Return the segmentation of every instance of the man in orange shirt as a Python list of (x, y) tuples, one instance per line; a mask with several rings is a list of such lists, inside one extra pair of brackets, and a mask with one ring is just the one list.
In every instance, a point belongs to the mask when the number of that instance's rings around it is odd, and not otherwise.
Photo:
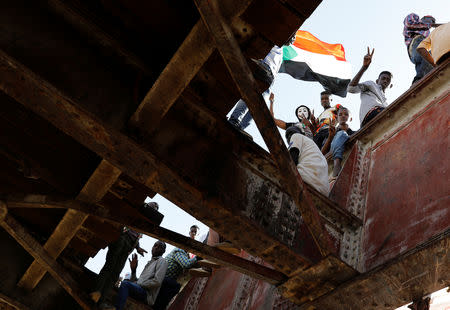
[[(417, 48), (417, 52), (427, 61), (434, 66), (438, 65), (446, 60), (450, 55), (450, 23), (446, 23), (436, 28), (428, 37), (421, 41)], [(428, 52), (431, 51), (431, 54)]]

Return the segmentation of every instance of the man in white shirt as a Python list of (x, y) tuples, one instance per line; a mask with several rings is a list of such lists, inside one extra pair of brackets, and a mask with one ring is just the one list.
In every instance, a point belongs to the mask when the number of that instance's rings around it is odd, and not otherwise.
[(371, 53), (368, 47), (368, 52), (364, 57), (363, 64), (361, 68), (349, 84), (348, 89), (348, 93), (360, 93), (361, 99), (360, 111), (359, 115), (361, 124), (362, 127), (387, 107), (387, 105), (385, 94), (385, 90), (390, 84), (391, 86), (392, 74), (388, 71), (384, 71), (380, 73), (378, 78), (375, 82), (371, 81), (360, 83), (359, 82), (362, 76), (369, 66), (371, 62), (374, 51), (374, 48)]
[(290, 126), (286, 131), (286, 139), (289, 144), (288, 149), (291, 156), (303, 181), (309, 184), (324, 195), (328, 196), (329, 192), (328, 171), (328, 165), (326, 160), (322, 153), (313, 140), (305, 136), (298, 126)]
[(164, 242), (156, 241), (152, 249), (152, 258), (146, 265), (139, 278), (136, 277), (136, 270), (138, 262), (136, 253), (133, 255), (132, 260), (129, 260), (132, 273), (130, 281), (123, 281), (119, 289), (117, 300), (115, 308), (105, 308), (108, 309), (115, 309), (120, 310), (124, 309), (127, 298), (130, 296), (151, 306), (153, 305), (159, 292), (162, 283), (165, 276), (168, 264), (166, 260), (161, 256), (165, 253), (166, 245)]

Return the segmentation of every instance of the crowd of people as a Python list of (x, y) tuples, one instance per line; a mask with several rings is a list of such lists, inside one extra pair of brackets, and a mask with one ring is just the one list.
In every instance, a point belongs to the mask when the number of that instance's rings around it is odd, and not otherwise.
[[(330, 185), (340, 173), (346, 141), (355, 133), (347, 123), (350, 116), (349, 109), (341, 105), (331, 106), (331, 93), (326, 91), (320, 93), (320, 100), (323, 110), (318, 117), (305, 105), (298, 106), (295, 110), (296, 121), (288, 122), (275, 118), (274, 111), (275, 96), (270, 91), (270, 86), (279, 70), (282, 62), (282, 48), (275, 45), (265, 59), (252, 62), (252, 70), (256, 79), (263, 82), (263, 96), (268, 97), (270, 111), (277, 126), (285, 131), (289, 152), (303, 180), (311, 185), (324, 195), (328, 195)], [(129, 262), (132, 273), (128, 279), (121, 281), (115, 306), (108, 305), (106, 301), (123, 268), (130, 253), (134, 250), (143, 257), (148, 252), (139, 246), (140, 234), (125, 226), (120, 237), (109, 245), (105, 264), (99, 274), (90, 297), (104, 309), (123, 309), (129, 296), (151, 306), (156, 310), (165, 309), (171, 300), (180, 290), (190, 277), (195, 276), (206, 277), (211, 275), (211, 268), (218, 268), (216, 264), (189, 253), (182, 249), (176, 248), (163, 258), (167, 245), (161, 241), (155, 242), (151, 251), (152, 257), (145, 266), (139, 278), (135, 275), (139, 260), (137, 254), (133, 254)], [(439, 25), (431, 15), (420, 18), (417, 14), (411, 13), (404, 20), (404, 38), (410, 60), (415, 65), (416, 75), (413, 80), (413, 84), (449, 57), (450, 43), (450, 23)], [(359, 116), (362, 128), (387, 107), (385, 92), (388, 87), (392, 87), (391, 83), (393, 76), (390, 71), (382, 71), (375, 81), (359, 82), (371, 63), (374, 53), (374, 49), (367, 48), (367, 53), (364, 57), (362, 67), (348, 84), (347, 91), (354, 94), (360, 93), (360, 105)], [(244, 130), (253, 119), (245, 103), (241, 98), (228, 121), (239, 130), (247, 135)], [(227, 240), (219, 240), (218, 247), (235, 255), (241, 251), (234, 248)], [(328, 165), (325, 156), (329, 152), (334, 164), (331, 177), (328, 176)], [(195, 239), (199, 228), (194, 224), (189, 231), (190, 238)], [(158, 209), (158, 204), (153, 202), (143, 205), (147, 208)], [(209, 239), (207, 234), (199, 239), (205, 243)], [(437, 28), (430, 33), (432, 27)]]
[[(139, 247), (139, 240), (142, 235), (134, 230), (124, 227), (122, 232), (118, 239), (108, 245), (108, 250), (105, 263), (99, 274), (90, 294), (91, 299), (102, 309), (124, 309), (128, 296), (151, 306), (153, 310), (164, 310), (173, 298), (192, 277), (209, 277), (213, 268), (219, 268), (220, 265), (192, 254), (180, 248), (173, 249), (166, 257), (162, 257), (166, 249), (166, 244), (159, 240), (154, 243), (151, 252), (152, 257), (145, 266), (138, 278), (136, 274), (139, 259), (136, 253), (131, 255), (131, 259), (128, 259), (131, 271), (130, 277), (117, 281), (129, 255), (135, 250), (143, 257), (147, 251)], [(198, 225), (192, 225), (189, 230), (189, 237), (194, 240), (199, 230)], [(117, 296), (114, 306), (109, 303), (114, 285), (118, 288)], [(154, 202), (144, 204), (144, 207), (158, 209), (158, 204)], [(207, 243), (209, 233), (199, 237), (199, 241)], [(224, 249), (217, 243), (218, 248)]]
[[(275, 118), (273, 110), (274, 100), (274, 94), (270, 92), (270, 86), (281, 65), (282, 49), (275, 46), (264, 59), (259, 61), (260, 72), (254, 75), (257, 80), (261, 75), (261, 71), (267, 71), (265, 80), (269, 80), (269, 87), (262, 95), (269, 98), (270, 111), (277, 126), (286, 131), (286, 138), (291, 156), (294, 161), (303, 180), (313, 186), (322, 193), (327, 195), (331, 184), (335, 181), (340, 171), (346, 142), (354, 132), (347, 124), (349, 117), (349, 109), (341, 105), (330, 106), (332, 92), (325, 91), (320, 94), (320, 99), (323, 110), (317, 118), (306, 105), (300, 105), (295, 110), (296, 122), (288, 122)], [(411, 61), (415, 66), (416, 74), (413, 80), (413, 84), (417, 82), (433, 69), (433, 67), (443, 62), (449, 57), (450, 43), (450, 23), (438, 25), (432, 16), (425, 16), (421, 18), (414, 12), (404, 18), (404, 29), (403, 33), (408, 54)], [(382, 70), (375, 81), (359, 82), (371, 63), (375, 50), (368, 47), (360, 69), (349, 83), (347, 89), (347, 93), (360, 94), (360, 101), (359, 116), (361, 129), (388, 106), (385, 91), (392, 86), (393, 73)], [(230, 123), (242, 132), (249, 125), (252, 118), (242, 98), (229, 118)], [(333, 162), (332, 175), (328, 178), (328, 166), (324, 156), (330, 151)], [(436, 29), (430, 33), (431, 27)]]

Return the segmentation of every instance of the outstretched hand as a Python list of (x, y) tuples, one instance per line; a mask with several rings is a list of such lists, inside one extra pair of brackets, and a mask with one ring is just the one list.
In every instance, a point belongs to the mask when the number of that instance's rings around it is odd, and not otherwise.
[(308, 127), (311, 127), (311, 123), (305, 116), (301, 114), (300, 116), (303, 124)]
[(138, 265), (138, 259), (137, 254), (132, 254), (132, 259), (130, 260), (129, 258), (128, 260), (130, 264), (130, 269), (133, 271), (135, 271)]
[(272, 92), (269, 97), (269, 100), (272, 104), (274, 101), (274, 95)]
[(374, 49), (373, 47), (372, 52), (370, 52), (370, 48), (368, 46), (367, 48), (367, 53), (364, 57), (363, 61), (363, 65), (364, 67), (368, 67), (371, 63), (373, 54), (374, 54)]
[(142, 256), (144, 256), (144, 253), (148, 253), (145, 249), (138, 247), (137, 246), (136, 251)]

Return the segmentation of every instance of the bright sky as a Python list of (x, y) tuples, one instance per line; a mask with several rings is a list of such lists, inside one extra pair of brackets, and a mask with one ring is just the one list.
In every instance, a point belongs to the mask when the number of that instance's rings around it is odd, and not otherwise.
[[(410, 87), (413, 78), (415, 74), (414, 65), (409, 61), (402, 33), (404, 17), (410, 13), (414, 12), (420, 16), (433, 15), (438, 23), (450, 22), (450, 1), (446, 0), (382, 0), (372, 1), (350, 0), (342, 1), (324, 0), (300, 29), (310, 32), (322, 41), (329, 43), (340, 43), (344, 46), (347, 60), (352, 65), (353, 75), (361, 68), (363, 56), (367, 53), (367, 45), (375, 49), (371, 65), (360, 81), (376, 80), (380, 71), (387, 70), (393, 73), (393, 88), (385, 90), (389, 104)], [(294, 110), (298, 105), (303, 104), (314, 110), (316, 117), (322, 112), (319, 95), (323, 88), (319, 83), (298, 81), (285, 74), (279, 74), (275, 80), (273, 87), (275, 98), (274, 113), (277, 118), (287, 121), (296, 121)], [(159, 195), (152, 199), (160, 204), (160, 212), (164, 214), (162, 226), (187, 236), (191, 225), (195, 224), (201, 227), (197, 237), (207, 232), (207, 227)], [(350, 127), (354, 130), (359, 129), (359, 95), (348, 94), (345, 99), (334, 95), (331, 105), (341, 104), (349, 108), (353, 119), (350, 123)], [(144, 236), (141, 240), (141, 246), (150, 252), (139, 261), (137, 274), (139, 275), (145, 264), (151, 258), (150, 251), (156, 239)], [(95, 272), (99, 272), (105, 260), (106, 250), (101, 250), (95, 258), (89, 260), (86, 266)], [(253, 137), (255, 142), (266, 148), (253, 122), (247, 130)], [(128, 262), (122, 272), (122, 276), (130, 271)], [(166, 255), (174, 248), (168, 245)], [(285, 133), (280, 130), (283, 138)]]

